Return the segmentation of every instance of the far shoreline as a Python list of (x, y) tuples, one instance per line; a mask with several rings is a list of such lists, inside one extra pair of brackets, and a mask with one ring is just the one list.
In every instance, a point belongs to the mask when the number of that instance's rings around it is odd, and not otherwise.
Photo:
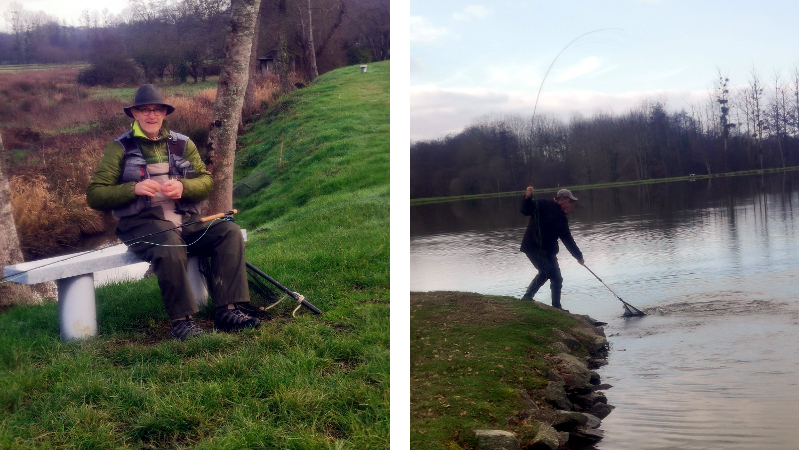
[[(666, 178), (661, 178), (586, 185), (563, 186), (540, 188), (536, 186), (536, 193), (554, 193), (561, 189), (565, 188), (574, 191), (583, 191), (597, 189), (675, 182), (729, 177), (759, 175), (784, 172), (798, 171), (800, 167), (796, 166), (787, 167), (773, 168), (714, 174), (691, 174), (686, 176)], [(414, 198), (410, 200), (410, 206), (451, 202), (465, 200), (474, 200), (478, 199), (508, 197), (523, 195), (525, 190), (516, 191), (444, 197)]]

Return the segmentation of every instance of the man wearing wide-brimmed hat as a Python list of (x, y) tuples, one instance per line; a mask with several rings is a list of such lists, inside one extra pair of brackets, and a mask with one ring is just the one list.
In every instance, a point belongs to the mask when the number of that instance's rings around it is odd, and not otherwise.
[(569, 230), (567, 216), (576, 210), (577, 200), (568, 189), (560, 189), (552, 200), (547, 199), (537, 200), (533, 198), (533, 186), (528, 186), (521, 205), (521, 214), (531, 217), (521, 244), (520, 251), (525, 253), (538, 272), (528, 287), (522, 299), (531, 301), (538, 290), (549, 278), (550, 282), (552, 306), (561, 309), (561, 292), (563, 280), (556, 256), (559, 250), (558, 239), (560, 239), (570, 253), (583, 265), (583, 257)]
[[(87, 202), (91, 208), (111, 212), (118, 221), (116, 235), (125, 242), (134, 240), (128, 247), (150, 264), (157, 278), (167, 313), (172, 323), (172, 335), (180, 340), (202, 332), (191, 316), (199, 311), (186, 274), (187, 249), (198, 255), (210, 257), (213, 283), (210, 288), (215, 307), (215, 327), (227, 331), (258, 325), (260, 321), (239, 310), (236, 305), (249, 302), (242, 233), (238, 226), (229, 221), (189, 224), (200, 220), (200, 203), (207, 198), (213, 187), (212, 177), (200, 158), (196, 146), (188, 137), (170, 130), (165, 117), (176, 109), (166, 102), (157, 88), (148, 83), (138, 89), (131, 105), (123, 108), (126, 115), (134, 119), (131, 130), (109, 143), (87, 189)], [(148, 236), (140, 242), (134, 241), (143, 236)]]

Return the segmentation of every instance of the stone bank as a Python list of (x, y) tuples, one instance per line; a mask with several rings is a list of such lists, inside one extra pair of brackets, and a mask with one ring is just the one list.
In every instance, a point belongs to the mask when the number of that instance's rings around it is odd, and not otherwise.
[[(600, 376), (594, 370), (606, 364), (609, 350), (602, 323), (584, 315), (572, 315), (579, 319), (579, 324), (568, 332), (554, 329), (552, 334), (557, 340), (552, 345), (561, 352), (548, 357), (548, 383), (546, 388), (530, 391), (519, 388), (518, 392), (526, 406), (526, 411), (508, 420), (518, 425), (535, 427), (538, 431), (532, 441), (520, 443), (515, 435), (506, 431), (478, 429), (474, 430), (480, 450), (538, 450), (577, 449), (589, 447), (603, 438), (603, 433), (600, 427), (603, 419), (609, 415), (614, 407), (608, 404), (607, 398), (603, 392), (612, 386), (601, 383)], [(538, 302), (533, 303), (539, 308), (554, 309), (548, 305)]]

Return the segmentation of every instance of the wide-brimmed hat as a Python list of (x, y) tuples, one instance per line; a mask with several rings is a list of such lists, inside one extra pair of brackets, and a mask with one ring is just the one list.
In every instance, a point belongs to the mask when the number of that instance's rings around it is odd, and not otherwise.
[(559, 198), (567, 198), (572, 200), (577, 201), (578, 199), (572, 195), (571, 191), (567, 189), (562, 189), (557, 192), (556, 196), (557, 200)]
[(135, 107), (143, 105), (147, 105), (156, 104), (165, 106), (167, 108), (166, 115), (171, 114), (175, 109), (174, 107), (164, 102), (164, 100), (158, 89), (153, 84), (144, 84), (138, 88), (134, 97), (133, 104), (123, 108), (126, 115), (133, 118), (133, 116), (130, 110)]

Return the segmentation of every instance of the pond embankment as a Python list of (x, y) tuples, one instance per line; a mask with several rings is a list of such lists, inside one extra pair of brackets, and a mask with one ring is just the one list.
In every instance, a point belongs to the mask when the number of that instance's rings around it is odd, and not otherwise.
[(610, 388), (594, 370), (607, 363), (608, 345), (601, 323), (589, 317), (562, 311), (538, 302), (525, 302), (512, 298), (457, 292), (411, 293), (411, 442), (413, 448), (484, 449), (527, 449), (588, 448), (602, 438), (601, 422), (613, 409), (603, 391)]

